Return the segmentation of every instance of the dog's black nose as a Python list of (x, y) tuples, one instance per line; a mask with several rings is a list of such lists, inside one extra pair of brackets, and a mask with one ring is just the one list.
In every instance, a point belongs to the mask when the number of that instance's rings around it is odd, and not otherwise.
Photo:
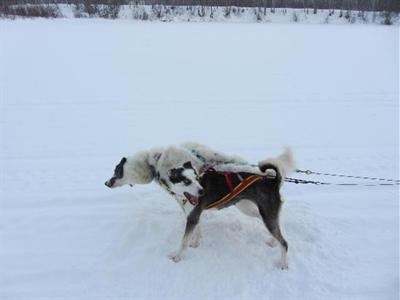
[(107, 181), (106, 180), (105, 185), (110, 188), (112, 187), (112, 185), (111, 181)]
[(105, 182), (105, 185), (110, 188), (112, 188), (114, 185), (116, 181), (116, 179), (117, 178), (113, 177), (112, 178)]
[(204, 194), (204, 190), (202, 189), (201, 188), (198, 192), (200, 196), (203, 196)]

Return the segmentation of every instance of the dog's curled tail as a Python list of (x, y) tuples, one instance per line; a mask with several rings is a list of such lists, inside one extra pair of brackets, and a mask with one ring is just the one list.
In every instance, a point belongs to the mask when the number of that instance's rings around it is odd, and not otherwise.
[(279, 185), (282, 181), (282, 177), (281, 173), (276, 165), (271, 163), (264, 163), (260, 165), (259, 164), (260, 171), (264, 173), (268, 170), (272, 170), (271, 169), (276, 173), (267, 173), (268, 176), (274, 177), (274, 179)]
[(295, 164), (292, 151), (289, 147), (286, 147), (283, 153), (279, 156), (277, 158), (264, 160), (259, 162), (258, 165), (261, 172), (265, 173), (268, 169), (272, 169), (275, 173), (276, 178), (277, 182), (281, 183), (284, 178), (289, 174), (295, 170)]

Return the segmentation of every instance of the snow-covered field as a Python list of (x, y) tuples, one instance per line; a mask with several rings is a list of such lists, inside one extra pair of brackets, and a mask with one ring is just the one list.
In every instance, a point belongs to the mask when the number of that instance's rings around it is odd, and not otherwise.
[[(126, 20), (112, 21), (98, 20), (0, 21), (1, 142), (0, 147), (0, 299), (7, 299), (320, 299), (397, 299), (399, 292), (399, 187), (302, 186), (288, 183), (284, 187), (285, 202), (281, 221), (289, 247), (289, 270), (281, 271), (277, 266), (280, 251), (265, 246), (266, 232), (260, 221), (242, 215), (234, 208), (208, 213), (202, 219), (204, 237), (199, 248), (189, 249), (182, 261), (176, 265), (166, 257), (179, 246), (184, 224), (184, 217), (175, 201), (155, 184), (110, 190), (103, 185), (121, 156), (154, 146), (174, 144), (189, 140), (199, 141), (222, 151), (239, 154), (253, 162), (278, 154), (284, 145), (292, 144), (299, 168), (368, 176), (399, 178), (399, 27), (347, 25), (316, 25), (140, 23)], [(325, 177), (306, 178), (340, 183), (345, 180)]]

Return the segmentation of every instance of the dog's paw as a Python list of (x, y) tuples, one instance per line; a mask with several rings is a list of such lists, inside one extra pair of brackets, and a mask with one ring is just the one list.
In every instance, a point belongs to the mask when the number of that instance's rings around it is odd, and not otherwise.
[(181, 256), (180, 255), (176, 253), (173, 253), (168, 256), (169, 258), (170, 259), (174, 262), (176, 263), (180, 261), (181, 260)]
[(286, 262), (283, 263), (282, 261), (280, 264), (279, 262), (279, 266), (281, 270), (287, 270), (288, 268), (288, 263)]
[(190, 242), (189, 247), (195, 248), (199, 247), (200, 243), (201, 242), (197, 239), (194, 239)]
[(268, 246), (272, 248), (276, 247), (278, 243), (275, 238), (271, 238), (270, 240), (266, 241), (266, 243)]

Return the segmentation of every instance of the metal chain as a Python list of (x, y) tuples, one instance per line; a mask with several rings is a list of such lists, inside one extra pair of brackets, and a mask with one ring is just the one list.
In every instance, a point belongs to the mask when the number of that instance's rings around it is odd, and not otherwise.
[(287, 177), (286, 179), (285, 177), (285, 182), (293, 183), (298, 184), (307, 184), (322, 185), (326, 185), (345, 186), (395, 186), (400, 185), (400, 182), (392, 183), (388, 183), (368, 184), (348, 183), (334, 183), (317, 181), (313, 181)]
[(325, 173), (310, 171), (312, 170), (303, 170), (297, 169), (296, 172), (305, 174), (310, 175), (314, 174), (315, 175), (319, 175), (336, 177), (349, 178), (354, 178), (368, 180), (373, 180), (384, 181), (393, 182), (397, 184), (400, 184), (400, 180), (392, 179), (381, 178), (375, 177), (358, 176), (339, 174)]
[(327, 183), (316, 181), (303, 180), (303, 179), (292, 178), (286, 177), (284, 181), (287, 182), (298, 184), (307, 184), (322, 185), (329, 184)]

